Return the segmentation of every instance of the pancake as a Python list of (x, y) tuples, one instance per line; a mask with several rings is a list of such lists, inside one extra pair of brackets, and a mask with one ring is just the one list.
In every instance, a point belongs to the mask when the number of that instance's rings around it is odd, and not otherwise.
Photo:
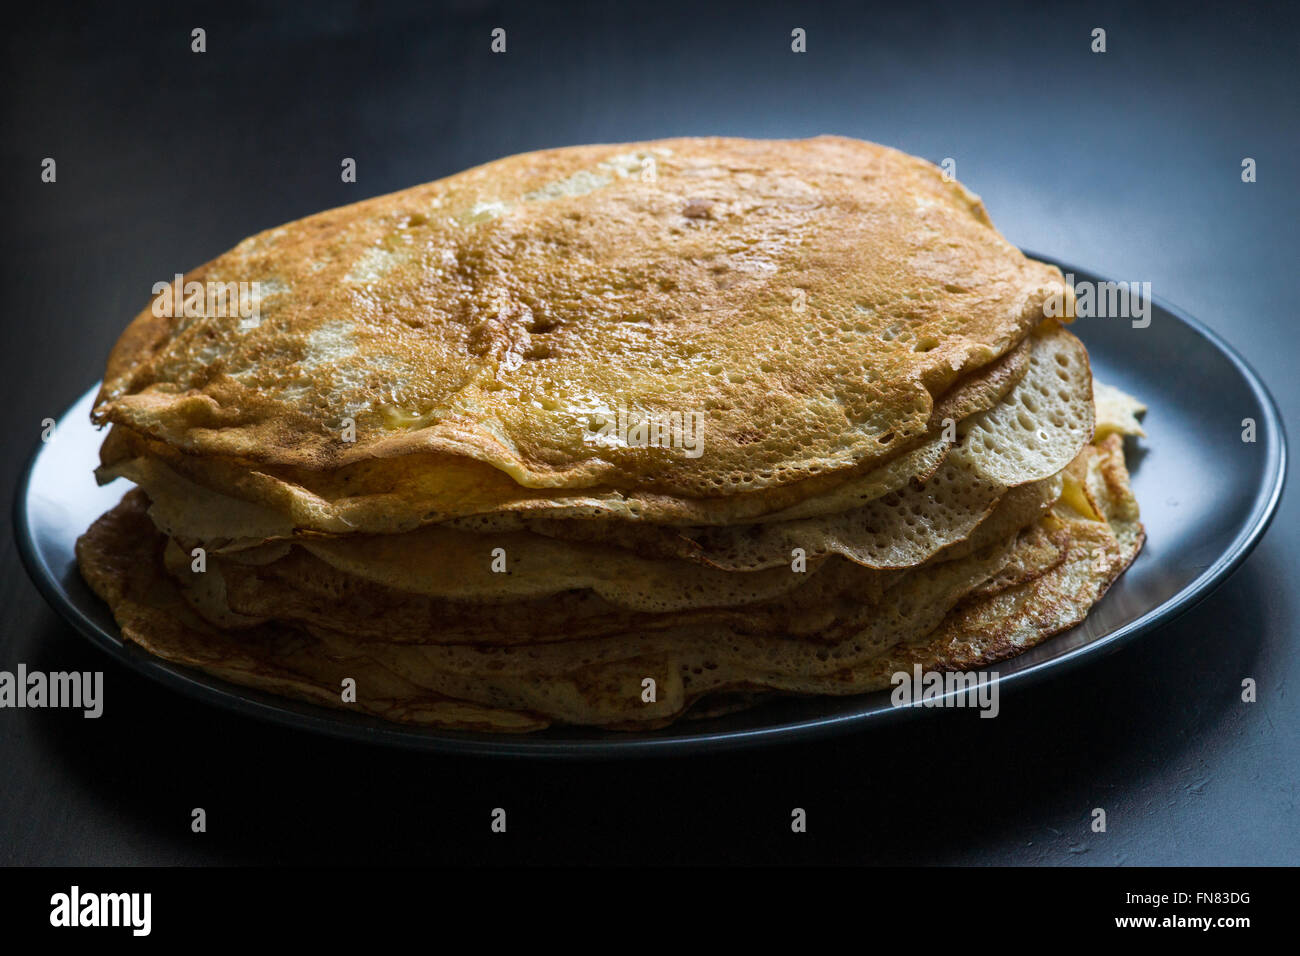
[[(948, 439), (930, 438), (873, 469), (817, 477), (789, 486), (702, 500), (612, 489), (596, 489), (568, 494), (540, 494), (521, 487), (496, 470), (472, 461), (416, 455), (390, 461), (368, 462), (326, 473), (260, 466), (229, 459), (195, 458), (116, 425), (101, 449), (100, 482), (123, 476), (149, 491), (155, 520), (169, 533), (217, 547), (244, 547), (266, 539), (290, 537), (300, 529), (331, 533), (399, 533), (431, 522), (473, 518), (472, 529), (518, 530), (528, 515), (545, 514), (548, 519), (607, 520), (646, 523), (715, 525), (744, 520), (782, 520), (843, 510), (930, 476), (948, 452)], [(935, 430), (993, 407), (1021, 380), (1029, 366), (1030, 341), (1025, 341), (993, 364), (962, 379), (940, 402)]]
[[(130, 325), (113, 350), (92, 419), (109, 427), (95, 477), (138, 485), (77, 541), (78, 566), (131, 641), (158, 657), (270, 693), (391, 720), (458, 730), (525, 733), (557, 724), (634, 731), (727, 713), (780, 696), (857, 694), (889, 686), (896, 670), (988, 666), (1080, 621), (1140, 549), (1145, 538), (1123, 460), (1124, 437), (1141, 437), (1139, 400), (1093, 381), (1087, 350), (1043, 305), (1071, 291), (1055, 268), (1028, 260), (995, 231), (977, 198), (926, 162), (876, 145), (823, 136), (803, 141), (684, 139), (528, 153), (265, 231), (183, 278), (181, 311), (168, 315), (165, 292)], [(254, 284), (236, 315), (202, 293)]]
[[(622, 640), (494, 649), (381, 644), (372, 652), (385, 666), (421, 684), (457, 696), (484, 697), (539, 713), (555, 706), (565, 722), (582, 722), (578, 714), (601, 715), (600, 720), (659, 719), (665, 707), (647, 708), (639, 699), (640, 680), (647, 674), (674, 688), (673, 667), (681, 678), (681, 692), (670, 692), (667, 705), (683, 707), (691, 697), (738, 686), (802, 693), (857, 693), (886, 686), (894, 670), (877, 659), (901, 643), (933, 648), (947, 633), (950, 643), (957, 632), (970, 641), (973, 620), (1016, 622), (1019, 642), (1038, 641), (1078, 621), (1133, 558), (1140, 544), (1140, 532), (1128, 517), (1134, 505), (1123, 471), (1122, 451), (1114, 444), (1085, 450), (1077, 461), (1077, 472), (1108, 477), (1094, 488), (1103, 516), (1100, 520), (1075, 514), (1069, 507), (1045, 515), (1025, 533), (937, 567), (935, 574), (902, 576), (865, 618), (821, 635), (816, 654), (792, 657), (789, 639), (762, 639), (716, 626), (706, 634), (690, 629)], [(1012, 586), (980, 594), (976, 603), (987, 605), (982, 617), (964, 609), (960, 628), (948, 616), (964, 596), (1013, 562), (1019, 552), (1032, 556), (1028, 573), (1018, 573)], [(326, 629), (313, 629), (329, 643), (347, 641)], [(1044, 551), (1038, 539), (1050, 535), (1054, 548)], [(1033, 613), (1008, 613), (1007, 608), (1033, 608)], [(920, 640), (940, 628), (932, 642)], [(990, 653), (981, 658), (982, 664), (994, 662)]]
[[(816, 658), (809, 660), (804, 643), (789, 638), (733, 633), (719, 643), (715, 632), (676, 628), (656, 633), (623, 635), (621, 640), (585, 640), (523, 646), (358, 644), (350, 635), (325, 626), (307, 628), (323, 644), (331, 664), (321, 671), (332, 678), (336, 662), (371, 661), (435, 696), (548, 716), (574, 723), (596, 723), (666, 715), (665, 707), (684, 708), (684, 689), (692, 684), (711, 685), (704, 672), (721, 667), (767, 673), (773, 681), (794, 665), (821, 674), (846, 662), (869, 656), (892, 643), (904, 629), (932, 626), (969, 585), (986, 577), (1002, 561), (1011, 543), (1007, 540), (945, 565), (937, 574), (915, 582), (924, 599), (907, 587), (890, 589), (866, 621), (832, 624)], [(294, 672), (305, 666), (294, 654), (293, 629), (277, 623), (238, 631), (220, 630), (234, 643), (227, 647), (220, 642), (205, 655), (194, 648), (206, 627), (195, 633), (195, 615), (185, 616), (176, 611), (177, 588), (153, 582), (150, 591), (121, 591), (114, 582), (122, 572), (120, 553), (165, 575), (162, 535), (144, 533), (145, 503), (134, 493), (83, 537), (78, 553), (92, 588), (123, 611), (120, 620), (124, 634), (158, 654), (246, 684), (250, 643), (268, 653), (290, 657)], [(640, 682), (646, 674), (662, 676), (663, 695), (651, 712), (641, 713)], [(315, 700), (328, 702), (330, 686), (318, 686)], [(173, 621), (185, 622), (185, 631), (177, 634)], [(360, 697), (372, 690), (359, 682)]]
[(1092, 486), (1101, 513), (1106, 514), (1103, 522), (1062, 508), (1022, 537), (1014, 561), (962, 603), (938, 628), (921, 640), (902, 643), (875, 664), (873, 687), (884, 688), (894, 672), (910, 673), (916, 664), (924, 671), (978, 671), (1012, 657), (1081, 622), (1138, 553), (1146, 536), (1136, 518), (1137, 505), (1130, 489), (1119, 436), (1113, 434), (1097, 446), (1092, 447), (1076, 463), (1076, 470), (1101, 477), (1101, 484)]
[[(799, 141), (688, 139), (552, 150), (510, 157), (429, 184), (323, 213), (261, 233), (185, 276), (185, 283), (261, 282), (256, 327), (214, 309), (176, 319), (144, 310), (114, 347), (94, 420), (124, 425), (187, 453), (329, 472), (347, 464), (425, 453), (484, 462), (525, 488), (633, 487), (696, 499), (784, 485), (834, 470), (870, 467), (926, 433), (936, 402), (956, 381), (1011, 351), (1042, 318), (1044, 300), (1065, 287), (1059, 270), (1027, 259), (995, 231), (978, 199), (924, 160), (857, 140), (823, 137)], [(593, 432), (593, 418), (622, 408), (645, 414), (699, 413), (706, 455), (603, 439)], [(355, 424), (355, 442), (341, 438), (348, 421)]]
[[(643, 580), (619, 589), (617, 576), (599, 582), (605, 589), (576, 587), (541, 598), (507, 599), (498, 593), (479, 600), (452, 595), (444, 582), (431, 587), (427, 577), (381, 574), (381, 568), (363, 565), (361, 575), (323, 561), (307, 549), (297, 547), (275, 554), (270, 560), (245, 563), (244, 556), (214, 559), (203, 574), (190, 573), (186, 557), (169, 569), (188, 601), (210, 622), (227, 627), (250, 626), (274, 619), (345, 630), (355, 640), (401, 643), (484, 644), (546, 643), (682, 625), (727, 624), (754, 633), (810, 634), (831, 623), (871, 613), (870, 608), (905, 572), (872, 572), (835, 560), (813, 574), (784, 574), (788, 581), (774, 597), (745, 604), (727, 603), (724, 596), (702, 588), (682, 595), (667, 592), (675, 606), (664, 610), (663, 592), (654, 592), (659, 609), (650, 615), (637, 606), (649, 588)], [(1057, 478), (1011, 492), (970, 537), (935, 556), (934, 562), (956, 559), (1008, 537), (1040, 517), (1060, 496), (1061, 482)], [(685, 580), (699, 576), (687, 568), (681, 568)]]
[[(996, 406), (963, 421), (957, 430), (963, 439), (933, 476), (875, 498), (863, 507), (801, 519), (773, 520), (779, 516), (767, 516), (761, 524), (677, 529), (654, 540), (655, 551), (733, 571), (749, 571), (788, 563), (793, 548), (801, 548), (810, 557), (836, 553), (871, 568), (910, 567), (963, 537), (988, 515), (1007, 488), (1042, 480), (1058, 472), (1075, 457), (1093, 430), (1091, 377), (1083, 345), (1065, 330), (1056, 327), (1038, 330), (1032, 337), (1028, 371)], [(593, 535), (574, 536), (569, 523), (532, 523), (528, 526), (571, 540)], [(636, 528), (617, 536), (625, 543), (642, 544), (645, 536)]]
[(1145, 434), (1137, 418), (1146, 412), (1146, 406), (1136, 398), (1113, 386), (1094, 380), (1094, 396), (1096, 411), (1096, 426), (1095, 439), (1099, 441), (1113, 434), (1143, 437)]
[(1052, 322), (1034, 331), (1028, 371), (1005, 398), (992, 408), (962, 421), (957, 427), (960, 441), (951, 456), (986, 481), (1011, 486), (1043, 478), (1060, 471), (1093, 436), (1095, 417), (1092, 378), (1086, 350), (1078, 339)]
[[(328, 626), (310, 626), (304, 631), (276, 622), (236, 631), (212, 629), (188, 608), (162, 565), (165, 540), (149, 523), (142, 494), (133, 492), (79, 541), (78, 557), (93, 588), (113, 604), (127, 636), (163, 656), (233, 680), (324, 703), (391, 715), (407, 708), (445, 726), (464, 726), (447, 713), (429, 718), (439, 705), (473, 707), (474, 726), (514, 730), (541, 727), (551, 720), (622, 727), (659, 725), (687, 711), (699, 698), (762, 688), (788, 693), (849, 694), (888, 686), (890, 675), (919, 662), (927, 670), (946, 668), (956, 661), (987, 666), (1078, 621), (1130, 561), (1142, 543), (1117, 435), (1084, 450), (1069, 469), (1096, 508), (1096, 517), (1081, 514), (1065, 501), (1013, 538), (936, 566), (936, 574), (900, 576), (863, 621), (832, 626), (810, 645), (786, 637), (766, 638), (725, 628), (672, 628), (660, 633), (628, 635), (625, 640), (585, 640), (520, 647), (368, 644)], [(344, 675), (358, 679), (360, 705), (343, 705), (333, 693)], [(661, 693), (653, 704), (641, 702), (641, 680), (654, 676)], [(505, 728), (503, 714), (513, 715), (516, 723)]]
[[(309, 531), (324, 534), (379, 533), (394, 534), (459, 518), (475, 518), (465, 527), (484, 530), (513, 530), (526, 526), (519, 519), (531, 515), (573, 519), (674, 524), (719, 524), (734, 520), (774, 518), (847, 509), (932, 474), (947, 455), (950, 443), (937, 437), (862, 475), (809, 480), (816, 488), (790, 486), (750, 495), (698, 500), (610, 490), (543, 495), (522, 491), (499, 473), (474, 463), (439, 464), (434, 480), (418, 460), (404, 459), (391, 465), (355, 466), (321, 480), (297, 475), (293, 481), (232, 461), (195, 461), (151, 444), (137, 454), (134, 439), (119, 431), (113, 461), (96, 472), (102, 484), (122, 476), (150, 491), (156, 520), (170, 532), (195, 540), (232, 543), (235, 547)], [(452, 472), (458, 475), (454, 485), (446, 481)], [(511, 487), (497, 488), (494, 482), (503, 481)]]
[(349, 677), (369, 689), (351, 708), (390, 720), (466, 730), (521, 732), (540, 729), (550, 723), (543, 718), (438, 697), (374, 663), (355, 656), (341, 659), (329, 655), (320, 641), (301, 631), (270, 626), (240, 631), (214, 629), (188, 607), (165, 570), (161, 556), (163, 540), (147, 517), (147, 503), (141, 493), (133, 491), (116, 507), (105, 514), (77, 541), (78, 566), (89, 585), (113, 610), (124, 638), (165, 660), (195, 668), (244, 686), (329, 707), (342, 707), (341, 683)]

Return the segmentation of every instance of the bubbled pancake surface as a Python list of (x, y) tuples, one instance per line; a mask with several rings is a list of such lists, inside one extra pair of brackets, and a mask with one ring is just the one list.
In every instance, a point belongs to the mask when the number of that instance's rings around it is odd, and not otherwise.
[[(162, 317), (143, 311), (115, 347), (95, 415), (192, 453), (313, 469), (422, 453), (479, 460), (529, 488), (634, 487), (697, 498), (791, 484), (825, 472), (883, 461), (926, 433), (936, 400), (960, 378), (1011, 351), (1042, 317), (1041, 304), (1062, 282), (1057, 269), (1028, 260), (994, 230), (978, 199), (923, 160), (858, 140), (823, 137), (799, 141), (685, 139), (553, 150), (510, 157), (427, 185), (322, 213), (260, 234), (185, 277), (190, 281), (261, 282), (260, 322), (244, 329), (238, 316)], [(706, 453), (691, 459), (675, 449), (631, 446), (593, 436), (591, 417), (621, 407), (647, 413), (699, 413)], [(348, 421), (355, 423), (355, 441), (340, 440)]]

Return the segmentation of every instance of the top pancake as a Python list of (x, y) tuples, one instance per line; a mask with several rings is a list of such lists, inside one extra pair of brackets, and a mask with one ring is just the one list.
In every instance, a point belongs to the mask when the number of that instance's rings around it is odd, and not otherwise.
[[(270, 539), (292, 537), (300, 530), (324, 533), (396, 533), (447, 520), (465, 524), (468, 530), (518, 530), (530, 515), (558, 519), (572, 527), (617, 523), (722, 525), (748, 520), (779, 521), (849, 510), (910, 483), (923, 483), (940, 465), (951, 445), (940, 434), (862, 474), (849, 470), (820, 475), (798, 483), (708, 499), (688, 499), (620, 489), (525, 489), (504, 473), (473, 460), (423, 455), (361, 463), (326, 472), (259, 466), (233, 459), (190, 456), (120, 426), (114, 426), (101, 449), (100, 482), (124, 476), (148, 492), (153, 520), (169, 535), (217, 549), (249, 547)], [(996, 362), (964, 378), (939, 401), (932, 416), (955, 424), (989, 411), (1021, 390), (1035, 351), (1048, 342), (1073, 343), (1082, 357), (1082, 345), (1053, 323), (1046, 323)], [(1088, 407), (1089, 381), (1080, 380), (1077, 397), (1083, 401), (1077, 418), (1091, 418)], [(1063, 465), (1077, 449), (1069, 448), (1059, 462)], [(1026, 474), (1026, 483), (1044, 475)], [(1086, 357), (1078, 366), (1086, 373)]]
[[(185, 277), (187, 281), (261, 283), (260, 323), (242, 330), (239, 316), (157, 317), (147, 308), (115, 347), (94, 415), (189, 453), (318, 471), (414, 454), (478, 460), (528, 488), (633, 488), (698, 498), (740, 494), (892, 459), (928, 434), (937, 401), (957, 382), (1013, 349), (1042, 318), (1042, 301), (1063, 284), (1058, 270), (1026, 259), (995, 231), (977, 198), (920, 159), (868, 143), (825, 136), (803, 141), (688, 139), (563, 149), (514, 156), (426, 185), (327, 212), (260, 234)], [(596, 417), (621, 409), (644, 415), (698, 414), (703, 454), (690, 458), (680, 447), (640, 447), (599, 431)], [(355, 422), (355, 441), (343, 441), (346, 421)]]

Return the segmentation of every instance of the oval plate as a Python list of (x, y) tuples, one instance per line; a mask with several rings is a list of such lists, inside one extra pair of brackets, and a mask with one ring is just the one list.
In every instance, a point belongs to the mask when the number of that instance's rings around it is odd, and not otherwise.
[[(1000, 693), (1113, 650), (1190, 609), (1230, 575), (1262, 536), (1279, 503), (1285, 472), (1285, 437), (1274, 402), (1255, 373), (1215, 332), (1158, 298), (1151, 304), (1149, 326), (1137, 329), (1127, 318), (1079, 319), (1071, 327), (1086, 343), (1097, 378), (1138, 396), (1149, 408), (1143, 423), (1148, 437), (1126, 448), (1132, 482), (1148, 535), (1144, 550), (1081, 624), (998, 666)], [(917, 713), (925, 709), (893, 707), (888, 690), (854, 697), (777, 700), (724, 718), (682, 722), (662, 731), (629, 734), (558, 727), (531, 735), (510, 736), (410, 727), (276, 697), (158, 659), (124, 642), (108, 609), (83, 582), (75, 565), (74, 542), (98, 516), (116, 504), (129, 485), (121, 480), (100, 489), (92, 477), (102, 436), (88, 422), (94, 387), (59, 420), (54, 439), (38, 448), (18, 488), (14, 520), (21, 556), (41, 593), (75, 628), (118, 660), (174, 689), (245, 714), (329, 735), (443, 752), (559, 757), (620, 756), (728, 749), (839, 733)], [(1256, 443), (1241, 442), (1242, 420), (1256, 421)], [(1090, 272), (1061, 265), (1079, 281), (1099, 281)]]

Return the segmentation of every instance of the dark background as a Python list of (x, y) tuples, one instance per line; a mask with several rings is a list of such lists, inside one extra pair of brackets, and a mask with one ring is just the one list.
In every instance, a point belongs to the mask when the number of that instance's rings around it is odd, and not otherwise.
[[(1268, 381), (1289, 426), (1300, 404), (1296, 356), (1300, 78), (1296, 8), (1178, 4), (1137, 9), (1032, 4), (982, 8), (950, 3), (875, 11), (865, 4), (746, 5), (730, 12), (701, 3), (499, 4), (467, 1), (443, 6), (313, 3), (297, 11), (238, 6), (35, 5), (5, 24), (3, 117), (4, 427), (0, 488), (7, 501), (40, 428), (100, 377), (106, 352), (157, 281), (214, 257), (247, 235), (320, 209), (413, 185), (510, 153), (549, 146), (698, 134), (792, 137), (831, 132), (871, 139), (939, 161), (949, 155), (1012, 242), (1121, 279), (1143, 281), (1223, 334)], [(435, 757), (330, 741), (210, 710), (112, 665), (44, 605), (22, 570), (9, 533), (0, 552), (0, 669), (106, 669), (107, 714), (94, 722), (69, 712), (0, 710), (0, 863), (806, 861), (889, 863), (1202, 864), (1294, 863), (1300, 859), (1296, 497), (1290, 493), (1264, 542), (1228, 583), (1190, 615), (1101, 662), (1006, 698), (998, 721), (954, 711), (821, 743), (713, 757), (575, 764)], [(510, 811), (510, 835), (491, 836), (487, 814), (497, 805)], [(1242, 675), (1258, 678), (1262, 702), (1242, 706), (1237, 689)], [(789, 833), (790, 807), (809, 810), (810, 833)], [(1091, 835), (1089, 811), (1106, 807), (1110, 832)], [(489, 31), (507, 28), (508, 54), (489, 53)], [(208, 53), (189, 53), (192, 27), (208, 29)], [(193, 806), (207, 808), (209, 833), (189, 832)], [(358, 159), (358, 183), (339, 182), (342, 157)], [(808, 53), (790, 53), (790, 29), (807, 29)], [(57, 185), (39, 182), (43, 157), (58, 160)], [(1107, 28), (1108, 53), (1089, 52), (1094, 26)], [(1258, 160), (1258, 183), (1240, 182), (1242, 157)]]

